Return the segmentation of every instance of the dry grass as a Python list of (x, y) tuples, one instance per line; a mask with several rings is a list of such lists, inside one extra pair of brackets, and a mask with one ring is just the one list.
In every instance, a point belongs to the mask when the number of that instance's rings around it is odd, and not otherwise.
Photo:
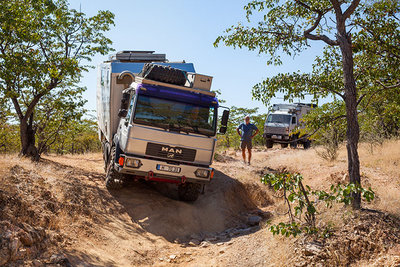
[(381, 146), (374, 147), (372, 152), (368, 144), (362, 144), (359, 149), (360, 153), (361, 164), (366, 167), (374, 168), (383, 172), (399, 182), (400, 180), (400, 140), (388, 140)]
[(102, 155), (101, 153), (90, 153), (86, 154), (71, 154), (63, 155), (61, 156), (52, 154), (43, 156), (44, 159), (48, 159), (62, 164), (72, 166), (76, 166), (86, 171), (104, 173), (104, 165)]

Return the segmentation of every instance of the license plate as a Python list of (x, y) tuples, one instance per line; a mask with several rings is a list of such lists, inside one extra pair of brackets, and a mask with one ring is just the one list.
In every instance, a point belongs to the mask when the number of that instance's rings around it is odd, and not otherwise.
[(157, 164), (157, 170), (169, 172), (178, 173), (182, 170), (181, 169), (180, 167), (170, 166), (165, 165)]
[(282, 136), (273, 135), (272, 138), (275, 139), (282, 139)]

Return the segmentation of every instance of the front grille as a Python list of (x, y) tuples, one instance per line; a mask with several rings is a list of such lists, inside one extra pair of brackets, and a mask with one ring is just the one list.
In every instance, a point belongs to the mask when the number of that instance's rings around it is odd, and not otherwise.
[(172, 147), (167, 145), (163, 145), (149, 142), (150, 143), (147, 143), (146, 151), (146, 155), (154, 156), (168, 159), (173, 160), (177, 160), (193, 162), (195, 160), (196, 154), (196, 150), (192, 149), (177, 147)]
[(282, 135), (288, 135), (288, 133), (286, 131), (286, 127), (271, 127), (267, 126), (265, 130), (265, 134)]

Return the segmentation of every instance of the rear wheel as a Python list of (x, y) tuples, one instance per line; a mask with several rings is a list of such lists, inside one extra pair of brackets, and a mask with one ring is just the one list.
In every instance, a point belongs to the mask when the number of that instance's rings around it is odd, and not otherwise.
[(183, 201), (193, 202), (194, 201), (198, 198), (201, 192), (202, 185), (201, 184), (191, 183), (186, 183), (184, 184), (180, 184), (178, 187), (178, 191), (179, 199)]
[(105, 172), (107, 172), (108, 164), (109, 164), (110, 152), (110, 144), (106, 141), (105, 140), (102, 144), (103, 153), (104, 167)]
[(297, 148), (297, 142), (295, 141), (293, 142), (291, 142), (290, 145), (291, 148)]
[(107, 168), (106, 175), (106, 185), (107, 189), (114, 190), (120, 189), (123, 187), (124, 183), (124, 178), (123, 174), (120, 174), (115, 168), (116, 152), (116, 148), (114, 145), (111, 149), (110, 157)]
[(297, 143), (298, 139), (298, 135), (296, 134), (297, 135), (292, 135), (292, 138), (290, 139), (295, 140), (290, 142), (290, 147), (293, 148), (297, 148), (298, 142)]
[(310, 140), (306, 140), (303, 144), (304, 149), (309, 149), (311, 144), (311, 141)]

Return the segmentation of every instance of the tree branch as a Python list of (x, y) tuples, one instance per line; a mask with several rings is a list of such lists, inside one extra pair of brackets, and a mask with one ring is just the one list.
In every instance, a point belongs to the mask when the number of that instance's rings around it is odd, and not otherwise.
[(328, 45), (335, 46), (339, 45), (339, 43), (335, 40), (330, 39), (328, 36), (324, 35), (315, 34), (311, 34), (318, 26), (324, 14), (322, 11), (313, 9), (311, 7), (304, 3), (298, 0), (296, 0), (296, 3), (312, 11), (317, 13), (318, 16), (317, 16), (316, 20), (312, 26), (308, 29), (304, 31), (304, 34), (305, 38), (312, 40), (321, 40), (328, 44)]
[(336, 14), (337, 15), (335, 16), (342, 15), (341, 4), (339, 1), (335, 0), (330, 0), (330, 2), (331, 2)]
[(338, 95), (344, 100), (345, 99), (345, 95), (341, 93), (340, 92), (333, 89), (325, 88), (325, 89), (334, 93)]
[(11, 98), (15, 109), (20, 120), (21, 121), (22, 121), (24, 117), (22, 111), (18, 102), (17, 98), (13, 97)]
[[(377, 81), (383, 88), (376, 90), (371, 94), (368, 100), (366, 105), (363, 109), (357, 113), (362, 113), (366, 110), (370, 103), (372, 99), (376, 94), (385, 90), (389, 90), (393, 89), (400, 88), (400, 83), (390, 86), (385, 86), (382, 82), (378, 81)], [(367, 95), (368, 94), (363, 94), (359, 99), (357, 102), (357, 107)]]
[(351, 16), (351, 15), (355, 10), (359, 4), (360, 0), (354, 0), (344, 13), (343, 15), (344, 19), (345, 20)]

